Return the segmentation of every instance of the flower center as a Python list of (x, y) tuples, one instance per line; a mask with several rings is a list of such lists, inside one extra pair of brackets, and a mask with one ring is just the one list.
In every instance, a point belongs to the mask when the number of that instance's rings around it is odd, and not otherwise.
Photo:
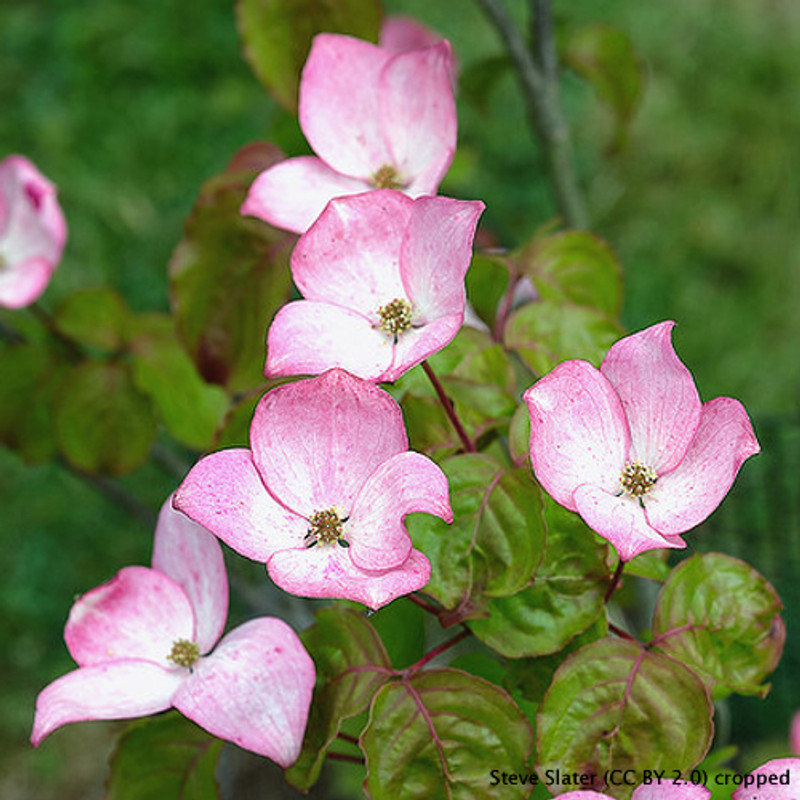
[(372, 176), (371, 182), (376, 189), (391, 189), (398, 190), (405, 187), (397, 171), (394, 166), (387, 164), (380, 167)]
[(412, 319), (412, 306), (408, 300), (397, 298), (378, 308), (377, 313), (381, 320), (379, 326), (382, 331), (388, 335), (396, 337), (410, 328)]
[(638, 462), (628, 462), (622, 472), (620, 480), (623, 491), (628, 494), (634, 497), (641, 497), (649, 492), (658, 479), (658, 476), (654, 469)]
[(199, 647), (197, 643), (184, 639), (178, 639), (173, 644), (170, 654), (167, 656), (168, 660), (181, 667), (190, 667), (196, 662), (199, 657)]
[(335, 542), (344, 547), (349, 547), (349, 543), (343, 537), (343, 525), (349, 517), (343, 517), (335, 506), (326, 510), (314, 512), (309, 519), (309, 527), (305, 539), (307, 550), (319, 544), (331, 544)]

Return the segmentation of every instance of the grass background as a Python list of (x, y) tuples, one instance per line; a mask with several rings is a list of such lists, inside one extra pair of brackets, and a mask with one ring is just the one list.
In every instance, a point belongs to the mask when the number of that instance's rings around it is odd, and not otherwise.
[[(799, 706), (800, 594), (795, 578), (800, 565), (800, 430), (797, 399), (800, 386), (800, 233), (797, 144), (800, 134), (800, 7), (791, 0), (679, 0), (670, 3), (554, 1), (561, 27), (601, 20), (629, 31), (644, 65), (645, 91), (625, 149), (611, 154), (612, 119), (588, 86), (571, 73), (564, 76), (565, 103), (574, 131), (576, 159), (596, 231), (617, 248), (626, 277), (625, 323), (632, 331), (666, 318), (676, 319), (675, 344), (706, 399), (723, 393), (740, 398), (753, 416), (764, 452), (743, 470), (733, 494), (689, 544), (744, 557), (774, 582), (788, 608), (789, 644), (768, 701), (737, 700), (728, 707), (731, 740), (741, 745), (745, 765), (785, 753), (788, 717)], [(64, 260), (43, 300), (47, 308), (75, 288), (111, 284), (138, 310), (167, 308), (166, 264), (201, 182), (222, 169), (239, 146), (268, 137), (293, 154), (305, 147), (295, 120), (270, 102), (242, 59), (229, 0), (135, 4), (119, 0), (6, 0), (0, 8), (0, 154), (24, 152), (58, 185), (71, 232)], [(26, 467), (7, 451), (0, 451), (0, 770), (0, 796), (41, 800), (101, 797), (109, 726), (83, 725), (64, 730), (34, 755), (27, 742), (35, 694), (50, 680), (72, 667), (60, 635), (72, 599), (128, 563), (147, 563), (152, 533), (57, 466)], [(486, 222), (509, 247), (519, 243), (554, 214), (547, 183), (511, 75), (500, 75), (483, 111), (460, 100), (460, 152), (442, 192), (487, 202)], [(387, 10), (413, 14), (451, 39), (464, 71), (501, 48), (473, 1), (385, 0)], [(150, 465), (124, 482), (155, 508), (174, 486), (168, 472)], [(525, 3), (509, 3), (522, 22)]]

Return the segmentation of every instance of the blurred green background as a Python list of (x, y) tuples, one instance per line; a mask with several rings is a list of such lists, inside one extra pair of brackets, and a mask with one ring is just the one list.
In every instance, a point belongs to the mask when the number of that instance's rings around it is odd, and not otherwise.
[[(789, 644), (768, 700), (735, 700), (728, 709), (730, 740), (741, 745), (745, 766), (786, 753), (787, 720), (800, 703), (800, 636), (800, 426), (797, 398), (800, 387), (800, 194), (798, 182), (800, 127), (800, 4), (789, 0), (676, 0), (670, 3), (554, 1), (560, 33), (587, 22), (606, 22), (628, 31), (643, 64), (644, 93), (624, 148), (614, 149), (613, 118), (586, 83), (570, 72), (563, 75), (564, 101), (574, 134), (577, 166), (595, 229), (620, 255), (626, 278), (625, 324), (632, 331), (666, 318), (676, 319), (675, 348), (693, 372), (704, 400), (722, 393), (740, 398), (752, 414), (764, 453), (745, 466), (732, 495), (700, 531), (689, 536), (690, 549), (719, 550), (745, 558), (774, 582), (787, 607)], [(70, 232), (65, 258), (42, 302), (48, 308), (75, 288), (112, 284), (136, 310), (168, 309), (166, 265), (202, 181), (223, 169), (239, 146), (268, 137), (292, 155), (306, 149), (295, 119), (272, 104), (242, 59), (230, 0), (134, 4), (121, 0), (5, 0), (0, 13), (0, 154), (25, 153), (58, 185)], [(0, 648), (0, 795), (4, 798), (101, 798), (110, 726), (82, 725), (65, 730), (34, 754), (27, 743), (36, 692), (72, 666), (60, 634), (74, 596), (111, 577), (123, 565), (148, 561), (152, 531), (58, 466), (29, 467), (0, 449)], [(441, 193), (486, 201), (485, 222), (506, 246), (518, 245), (555, 213), (539, 153), (528, 129), (513, 76), (499, 72), (482, 98), (460, 92), (460, 152)], [(412, 14), (450, 39), (466, 76), (500, 52), (500, 43), (473, 1), (385, 0), (387, 12)], [(122, 482), (155, 509), (175, 486), (169, 468), (150, 465)], [(522, 24), (526, 3), (508, 3)]]

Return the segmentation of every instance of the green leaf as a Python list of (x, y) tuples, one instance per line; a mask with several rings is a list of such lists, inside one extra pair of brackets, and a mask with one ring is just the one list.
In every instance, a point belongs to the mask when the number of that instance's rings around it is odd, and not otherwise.
[(669, 555), (669, 550), (665, 549), (657, 549), (645, 552), (635, 557), (625, 565), (625, 575), (634, 575), (656, 581), (662, 583), (669, 577), (671, 570), (668, 563)]
[(524, 402), (518, 406), (513, 415), (509, 426), (508, 441), (509, 452), (512, 460), (515, 465), (523, 466), (528, 464), (530, 445), (530, 415), (527, 406)]
[(269, 150), (263, 149), (262, 158), (234, 159), (232, 167), (236, 171), (244, 163), (249, 169), (224, 173), (204, 183), (194, 208), (186, 223), (184, 237), (171, 256), (170, 269), (172, 307), (181, 340), (205, 381), (222, 385), (233, 391), (245, 391), (263, 382), (266, 332), (273, 315), (289, 299), (291, 282), (287, 259), (295, 238), (252, 217), (242, 216), (239, 210), (257, 170), (249, 167), (269, 163)]
[(164, 425), (176, 439), (189, 446), (201, 450), (210, 449), (215, 433), (229, 405), (228, 397), (222, 388), (205, 384), (178, 340), (172, 319), (167, 315), (153, 313), (138, 317), (132, 324), (133, 334), (131, 345), (134, 381), (139, 389), (150, 396)]
[(391, 664), (378, 634), (362, 613), (333, 605), (318, 612), (315, 624), (300, 636), (316, 664), (317, 682), (302, 750), (298, 760), (285, 773), (287, 780), (297, 788), (306, 791), (318, 778), (328, 749), (338, 734), (343, 721), (363, 711), (379, 689), (391, 675)]
[(53, 409), (60, 381), (67, 367), (45, 344), (25, 343), (0, 349), (0, 443), (16, 451), (25, 462), (32, 463), (43, 462), (56, 457), (57, 444), (53, 422)]
[[(421, 672), (384, 686), (373, 701), (369, 722), (360, 739), (367, 766), (366, 791), (373, 800), (430, 800), (434, 798), (493, 799), (499, 796), (489, 777), (491, 770), (499, 768), (530, 775), (528, 763), (533, 747), (533, 738), (529, 723), (508, 694), (497, 686), (474, 676), (452, 669), (438, 669)], [(531, 784), (503, 787), (503, 798), (526, 798), (531, 790)]]
[(466, 287), (468, 300), (479, 317), (492, 329), (494, 325), (498, 307), (507, 289), (509, 282), (509, 269), (504, 257), (480, 253), (474, 255), (469, 269), (466, 276)]
[(606, 616), (602, 615), (584, 632), (576, 636), (560, 651), (549, 655), (532, 658), (521, 658), (508, 661), (504, 684), (505, 688), (515, 695), (519, 694), (527, 701), (538, 704), (542, 701), (551, 683), (555, 673), (567, 657), (586, 645), (605, 637), (608, 629)]
[(722, 554), (711, 553), (693, 556), (677, 566), (661, 590), (654, 615), (653, 636), (658, 649), (678, 659), (699, 673), (707, 682), (716, 699), (732, 692), (766, 695), (770, 687), (760, 685), (766, 676), (775, 669), (781, 657), (786, 635), (785, 625), (779, 614), (783, 606), (772, 585), (745, 562)]
[(469, 620), (468, 625), (476, 636), (502, 655), (513, 658), (547, 655), (562, 650), (573, 637), (589, 628), (603, 611), (603, 599), (609, 578), (605, 560), (607, 546), (598, 543), (594, 535), (577, 515), (567, 511), (546, 497), (547, 544), (543, 559), (533, 574), (533, 583), (515, 594), (491, 599), (488, 605), (488, 617)]
[[(619, 797), (629, 798), (634, 786), (603, 786), (603, 776), (607, 770), (634, 770), (639, 784), (643, 768), (685, 772), (701, 761), (710, 744), (713, 732), (713, 706), (701, 679), (684, 665), (668, 656), (647, 650), (636, 642), (603, 639), (586, 646), (568, 658), (557, 671), (537, 715), (538, 769), (541, 776), (548, 770), (561, 770), (561, 774), (576, 772), (598, 775), (598, 782), (590, 788)], [(550, 786), (551, 791), (567, 791), (576, 787), (561, 782)]]
[(461, 97), (475, 107), (480, 113), (485, 115), (490, 112), (490, 102), (493, 91), (501, 80), (512, 73), (513, 63), (508, 55), (495, 55), (472, 61), (465, 66), (459, 77), (459, 90)]
[(622, 286), (621, 267), (614, 252), (606, 242), (593, 234), (583, 231), (564, 231), (559, 233), (535, 236), (528, 245), (513, 256), (514, 264), (519, 271), (532, 279), (542, 299), (590, 307), (613, 317), (619, 315), (622, 299)]
[(215, 775), (216, 766), (223, 743), (177, 713), (171, 713), (136, 722), (129, 726), (120, 737), (111, 761), (111, 769), (107, 784), (106, 800), (218, 800), (219, 793)]
[(237, 21), (245, 57), (257, 77), (277, 101), (286, 108), (293, 111), (297, 108), (297, 97), (300, 74), (308, 54), (313, 37), (320, 32), (347, 34), (359, 38), (377, 42), (382, 16), (382, 8), (379, 0), (238, 0), (236, 7)]
[(110, 362), (86, 362), (69, 370), (62, 381), (56, 403), (55, 418), (58, 441), (63, 455), (75, 467), (86, 472), (119, 475), (132, 471), (144, 462), (156, 433), (156, 426), (149, 400), (137, 390), (127, 365)]
[(643, 70), (629, 35), (623, 30), (602, 24), (591, 24), (572, 32), (567, 41), (564, 53), (565, 63), (591, 83), (600, 98), (612, 109), (617, 125), (617, 146), (623, 143), (627, 127), (638, 105), (642, 92)]
[(598, 366), (611, 345), (624, 334), (617, 322), (594, 308), (546, 300), (524, 305), (510, 316), (505, 327), (504, 340), (509, 348), (516, 351), (525, 364), (536, 374), (543, 375), (563, 361), (570, 359), (584, 359)]
[(112, 289), (106, 287), (80, 290), (64, 298), (53, 313), (53, 319), (58, 330), (70, 339), (84, 345), (93, 346), (109, 350), (117, 350), (127, 341), (128, 309), (122, 297)]
[(424, 591), (440, 602), (444, 608), (455, 612), (449, 623), (481, 613), (487, 597), (507, 595), (517, 591), (528, 583), (541, 557), (545, 542), (545, 532), (541, 492), (528, 470), (503, 466), (486, 454), (465, 454), (445, 460), (441, 465), (449, 480), (454, 522), (450, 526), (432, 515), (410, 515), (406, 522), (415, 545), (427, 555), (432, 565), (432, 577)]

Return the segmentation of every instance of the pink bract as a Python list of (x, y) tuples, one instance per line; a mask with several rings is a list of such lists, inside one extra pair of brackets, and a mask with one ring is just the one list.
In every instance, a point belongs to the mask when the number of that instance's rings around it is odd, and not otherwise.
[(332, 200), (317, 221), (299, 240), (290, 258), (293, 278), (305, 299), (287, 304), (277, 313), (269, 330), (265, 373), (268, 377), (319, 373), (338, 366), (359, 377), (375, 381), (392, 381), (452, 340), (463, 322), (466, 302), (465, 277), (471, 260), (473, 236), (484, 205), (478, 201), (462, 201), (439, 197), (410, 198), (397, 191), (383, 190)]
[(424, 455), (410, 451), (399, 405), (384, 391), (335, 368), (319, 377), (274, 388), (263, 397), (255, 412), (250, 431), (251, 449), (228, 449), (204, 457), (193, 468), (176, 493), (174, 505), (246, 557), (266, 563), (270, 577), (283, 589), (298, 596), (352, 599), (376, 609), (399, 596), (421, 588), (430, 580), (430, 564), (423, 554), (414, 549), (402, 520), (410, 512), (427, 512), (452, 522), (446, 477), (439, 467)]
[(530, 457), (537, 479), (559, 504), (580, 514), (590, 527), (613, 544), (624, 562), (649, 549), (686, 547), (680, 535), (699, 524), (719, 505), (732, 484), (741, 464), (760, 449), (746, 412), (740, 402), (723, 396), (701, 404), (692, 376), (674, 352), (671, 342), (672, 322), (663, 322), (616, 342), (598, 369), (580, 359), (564, 362), (524, 393), (531, 419)]
[(800, 759), (794, 758), (785, 758), (768, 761), (745, 777), (745, 782), (732, 793), (731, 800), (795, 800), (798, 795), (798, 786), (800, 786)]
[(210, 533), (175, 510), (168, 499), (161, 511), (155, 537), (152, 568), (130, 567), (121, 570), (115, 578), (82, 596), (73, 606), (65, 630), (65, 642), (79, 668), (54, 681), (39, 694), (31, 740), (35, 747), (56, 728), (74, 721), (139, 717), (173, 707), (213, 734), (266, 757), (286, 768), (297, 759), (302, 743), (315, 680), (315, 667), (294, 631), (278, 618), (257, 618), (228, 633), (211, 653), (224, 628), (228, 603), (228, 586), (221, 549)]
[(0, 162), (0, 306), (16, 309), (29, 305), (43, 293), (61, 258), (67, 234), (65, 221), (56, 197), (56, 189), (37, 169), (31, 162), (22, 156), (12, 155)]
[(314, 41), (300, 80), (299, 117), (302, 130), (318, 157), (291, 158), (265, 170), (253, 183), (241, 213), (258, 217), (276, 226), (300, 233), (307, 229), (332, 198), (379, 188), (396, 188), (413, 197), (435, 193), (452, 160), (456, 148), (457, 120), (451, 82), (451, 54), (446, 41), (417, 49), (394, 52), (346, 35), (319, 34)]
[[(641, 785), (634, 790), (631, 800), (710, 800), (711, 792), (703, 786), (682, 782), (675, 783), (672, 779), (663, 779), (665, 780), (648, 785)], [(553, 800), (614, 800), (609, 795), (589, 790), (579, 790), (558, 795)]]

